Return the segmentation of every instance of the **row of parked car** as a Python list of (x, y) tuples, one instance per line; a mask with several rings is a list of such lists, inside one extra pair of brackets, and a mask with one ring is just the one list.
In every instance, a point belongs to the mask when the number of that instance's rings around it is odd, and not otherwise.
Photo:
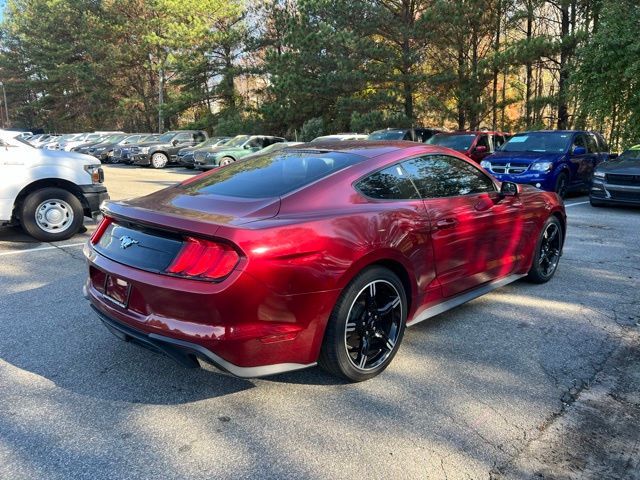
[[(608, 202), (632, 203), (640, 201), (640, 177), (636, 178), (636, 173), (630, 173), (626, 162), (621, 173), (610, 172), (607, 178), (618, 183), (608, 183), (609, 188), (599, 187), (601, 180), (606, 179), (598, 169), (603, 162), (614, 159), (617, 155), (610, 153), (606, 140), (599, 132), (585, 131), (536, 131), (513, 134), (487, 130), (450, 132), (432, 128), (415, 127), (411, 128), (392, 128), (376, 131), (368, 135), (353, 133), (347, 133), (317, 137), (310, 143), (321, 144), (348, 141), (412, 141), (450, 148), (472, 159), (500, 180), (532, 185), (543, 190), (554, 191), (563, 197), (570, 192), (591, 191), (593, 205), (599, 205)], [(160, 134), (143, 133), (99, 132), (65, 135), (54, 138), (44, 135), (27, 139), (38, 148), (67, 150), (91, 155), (105, 163), (121, 163), (159, 168), (174, 164), (193, 169), (205, 170), (230, 164), (239, 160), (298, 145), (302, 142), (289, 142), (285, 138), (266, 135), (240, 135), (233, 137), (209, 137), (204, 130), (176, 130)], [(614, 168), (614, 164), (608, 163), (607, 169)], [(633, 154), (625, 152), (624, 159)]]

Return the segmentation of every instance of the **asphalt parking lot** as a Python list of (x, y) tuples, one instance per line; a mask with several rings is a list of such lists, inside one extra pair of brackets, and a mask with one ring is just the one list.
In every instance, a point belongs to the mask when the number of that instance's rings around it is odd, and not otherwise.
[[(541, 286), (520, 281), (407, 330), (398, 355), (385, 373), (361, 384), (344, 384), (316, 369), (256, 380), (237, 379), (212, 369), (184, 370), (165, 358), (117, 340), (101, 325), (80, 293), (86, 273), (81, 247), (96, 225), (87, 224), (88, 232), (56, 245), (34, 242), (14, 228), (0, 229), (0, 478), (498, 478), (640, 478), (640, 445), (637, 432), (640, 376), (629, 372), (629, 366), (639, 365), (640, 307), (640, 210), (591, 208), (585, 196), (566, 200), (570, 231), (556, 278)], [(183, 169), (154, 170), (107, 165), (106, 180), (112, 199), (146, 194), (194, 174)], [(618, 415), (619, 428), (608, 435), (606, 420)], [(580, 447), (590, 442), (598, 448), (580, 453)]]

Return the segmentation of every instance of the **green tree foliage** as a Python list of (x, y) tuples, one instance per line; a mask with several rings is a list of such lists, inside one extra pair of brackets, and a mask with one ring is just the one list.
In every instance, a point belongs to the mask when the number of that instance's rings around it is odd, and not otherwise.
[(606, 2), (600, 16), (599, 27), (589, 43), (579, 51), (579, 67), (573, 79), (577, 87), (582, 109), (596, 127), (610, 132), (610, 143), (616, 147), (627, 147), (640, 142), (640, 35), (640, 4), (633, 0), (619, 0), (615, 2)]
[(302, 126), (300, 133), (300, 141), (304, 141), (307, 142), (312, 140), (317, 137), (324, 135), (325, 131), (323, 119), (321, 118), (311, 118), (305, 122)]
[[(63, 131), (115, 128), (148, 131), (192, 125), (222, 134), (259, 132), (294, 137), (299, 132), (369, 131), (384, 127), (423, 126), (458, 128), (492, 127), (505, 130), (531, 128), (600, 128), (610, 135), (613, 145), (639, 142), (640, 101), (637, 97), (638, 60), (638, 6), (635, 0), (273, 0), (258, 2), (235, 0), (8, 0), (0, 32), (0, 79), (5, 83), (13, 126)], [(159, 94), (165, 99), (159, 111)]]
[(351, 130), (358, 133), (370, 133), (375, 130), (394, 127), (397, 128), (407, 128), (412, 126), (411, 120), (403, 113), (387, 113), (375, 110), (365, 113), (353, 112), (351, 116)]

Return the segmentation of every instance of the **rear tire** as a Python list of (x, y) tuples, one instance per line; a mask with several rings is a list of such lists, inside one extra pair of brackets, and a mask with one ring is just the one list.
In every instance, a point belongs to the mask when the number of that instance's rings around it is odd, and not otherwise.
[(157, 152), (151, 155), (151, 166), (155, 169), (159, 169), (163, 168), (167, 165), (169, 160), (167, 156), (163, 153), (159, 152)]
[(386, 369), (398, 351), (405, 329), (407, 314), (407, 302), (405, 290), (399, 278), (391, 271), (383, 267), (375, 266), (363, 271), (351, 281), (341, 294), (328, 321), (318, 363), (323, 369), (336, 376), (341, 377), (351, 382), (360, 382), (374, 377)]
[(569, 177), (566, 172), (561, 172), (558, 176), (555, 187), (555, 191), (561, 198), (565, 198), (567, 194), (568, 190)]
[(540, 233), (536, 246), (532, 266), (527, 275), (527, 280), (533, 283), (545, 283), (551, 279), (555, 273), (558, 265), (563, 244), (563, 236), (562, 225), (556, 216), (551, 216), (546, 221)]
[(83, 225), (83, 209), (79, 199), (69, 191), (60, 188), (48, 187), (30, 193), (24, 200), (19, 209), (21, 227), (30, 235), (36, 239), (45, 242), (51, 242), (65, 240), (76, 234)]

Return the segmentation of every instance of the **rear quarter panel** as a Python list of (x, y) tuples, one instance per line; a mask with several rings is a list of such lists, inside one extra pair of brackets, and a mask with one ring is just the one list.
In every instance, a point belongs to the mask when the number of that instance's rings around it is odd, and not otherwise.
[(525, 227), (522, 245), (524, 255), (524, 259), (519, 272), (523, 274), (528, 272), (532, 264), (536, 245), (544, 224), (550, 216), (555, 215), (560, 219), (566, 233), (566, 215), (564, 205), (559, 196), (554, 192), (548, 192), (540, 190), (528, 185), (520, 185), (521, 191), (520, 195), (524, 206), (524, 223)]

